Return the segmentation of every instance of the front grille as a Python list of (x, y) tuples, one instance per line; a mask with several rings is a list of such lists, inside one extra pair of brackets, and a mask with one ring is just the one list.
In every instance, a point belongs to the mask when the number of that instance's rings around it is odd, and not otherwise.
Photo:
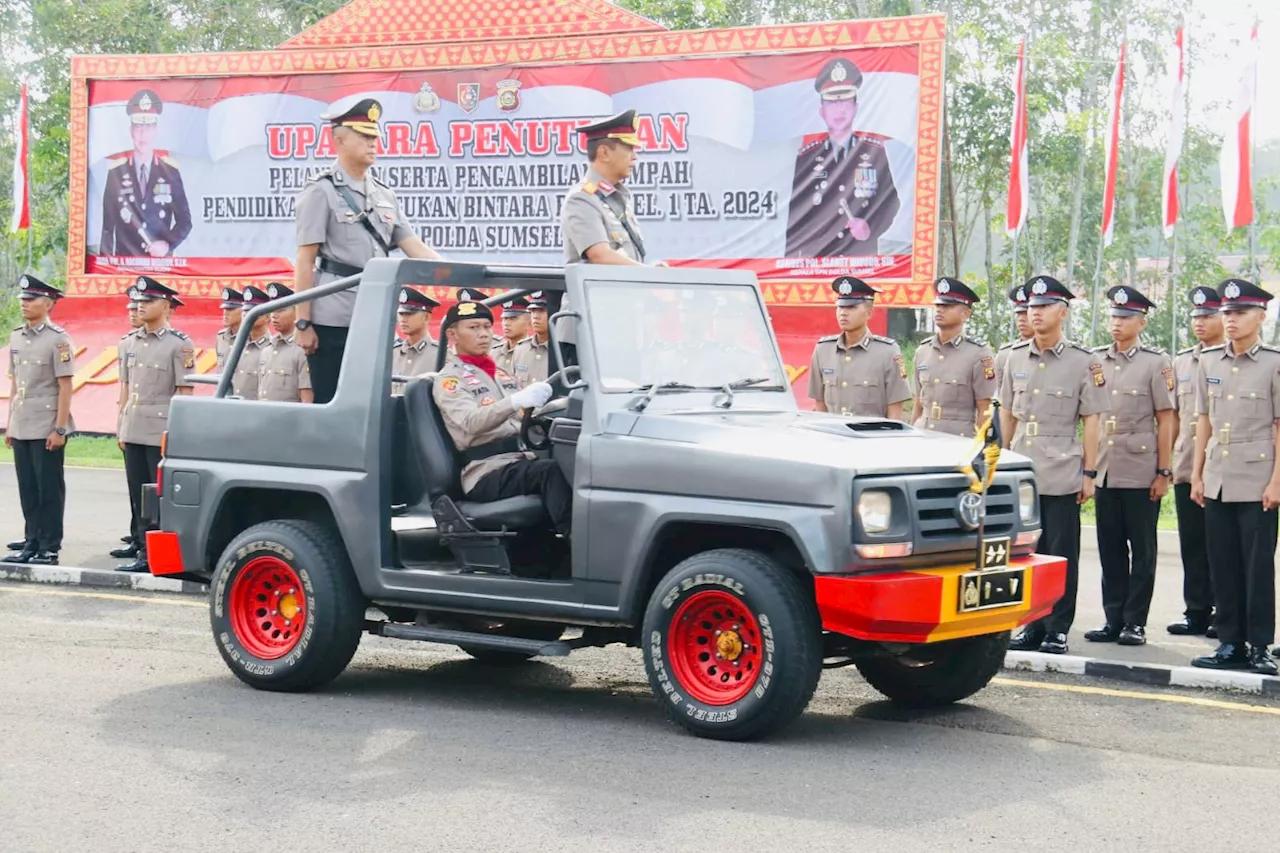
[[(920, 535), (925, 540), (943, 540), (951, 538), (976, 538), (976, 532), (963, 530), (956, 512), (960, 494), (967, 490), (966, 478), (959, 476), (954, 478), (954, 483), (949, 482), (952, 478), (947, 476), (941, 484), (938, 477), (919, 484), (910, 484), (912, 505), (915, 509)], [(1013, 483), (996, 481), (988, 490), (986, 506), (985, 536), (1007, 535), (1013, 532), (1017, 516), (1017, 501)]]

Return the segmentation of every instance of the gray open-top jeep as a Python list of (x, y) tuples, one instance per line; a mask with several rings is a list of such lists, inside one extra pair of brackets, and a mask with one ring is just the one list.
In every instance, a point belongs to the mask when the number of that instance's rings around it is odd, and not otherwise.
[[(1026, 459), (1007, 452), (983, 504), (968, 490), (969, 441), (920, 431), (898, 422), (800, 411), (792, 394), (757, 283), (750, 273), (584, 265), (565, 268), (507, 267), (386, 259), (371, 261), (363, 273), (248, 312), (215, 395), (174, 399), (157, 486), (143, 501), (159, 528), (147, 536), (153, 573), (210, 583), (212, 629), (222, 658), (239, 678), (260, 690), (301, 691), (327, 683), (347, 667), (363, 634), (455, 644), (483, 661), (507, 662), (615, 643), (641, 647), (651, 686), (668, 715), (694, 734), (725, 739), (757, 738), (787, 724), (805, 709), (823, 668), (855, 664), (872, 685), (894, 700), (921, 705), (957, 701), (984, 687), (1001, 666), (1010, 629), (1046, 614), (1064, 589), (1065, 560), (1031, 554), (1040, 529), (1033, 469)], [(551, 318), (576, 325), (576, 364), (565, 367), (566, 348), (551, 340), (559, 397), (523, 418), (522, 440), (533, 452), (557, 460), (574, 491), (571, 539), (557, 537), (537, 496), (475, 504), (460, 494), (460, 460), (432, 397), (433, 373), (409, 380), (402, 395), (390, 394), (393, 320), (401, 287), (423, 284), (493, 289), (490, 305), (537, 289), (574, 307)], [(257, 314), (358, 285), (359, 290), (336, 396), (323, 406), (248, 401), (228, 396), (229, 380)]]

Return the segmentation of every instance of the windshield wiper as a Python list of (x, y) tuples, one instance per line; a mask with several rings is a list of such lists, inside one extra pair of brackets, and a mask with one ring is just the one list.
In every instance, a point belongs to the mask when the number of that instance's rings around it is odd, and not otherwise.
[[(770, 381), (771, 377), (749, 377), (732, 381), (725, 384), (720, 389), (722, 393), (712, 400), (712, 405), (726, 409), (731, 408), (734, 398), (734, 391), (758, 385), (761, 383)], [(781, 386), (773, 385), (773, 389)]]
[(625, 407), (632, 411), (641, 412), (645, 410), (658, 392), (665, 390), (692, 390), (694, 386), (678, 381), (669, 381), (662, 383), (654, 383), (639, 387), (646, 389), (645, 393), (632, 399)]

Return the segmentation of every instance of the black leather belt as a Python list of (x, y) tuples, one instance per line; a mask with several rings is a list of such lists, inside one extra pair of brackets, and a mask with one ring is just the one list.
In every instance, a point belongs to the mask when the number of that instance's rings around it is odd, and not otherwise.
[(339, 262), (321, 256), (317, 256), (315, 264), (317, 270), (327, 273), (337, 275), (344, 278), (362, 273), (363, 268)]
[(469, 448), (458, 453), (464, 464), (468, 464), (498, 455), (508, 453), (514, 453), (523, 451), (518, 438), (513, 436)]

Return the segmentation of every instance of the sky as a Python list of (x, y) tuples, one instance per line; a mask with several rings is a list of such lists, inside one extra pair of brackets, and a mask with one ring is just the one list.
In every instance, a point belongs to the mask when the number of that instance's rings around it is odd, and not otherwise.
[(1259, 20), (1258, 94), (1254, 115), (1256, 140), (1260, 143), (1280, 139), (1280, 37), (1280, 0), (1196, 0), (1196, 7), (1207, 17), (1203, 25), (1189, 27), (1188, 38), (1199, 41), (1209, 53), (1223, 59), (1215, 62), (1203, 62), (1193, 68), (1190, 80), (1191, 109), (1195, 112), (1208, 111), (1216, 128), (1230, 121), (1227, 105), (1219, 105), (1216, 109), (1207, 107), (1208, 101), (1226, 99), (1235, 91), (1242, 64), (1233, 44), (1245, 39), (1253, 22)]

